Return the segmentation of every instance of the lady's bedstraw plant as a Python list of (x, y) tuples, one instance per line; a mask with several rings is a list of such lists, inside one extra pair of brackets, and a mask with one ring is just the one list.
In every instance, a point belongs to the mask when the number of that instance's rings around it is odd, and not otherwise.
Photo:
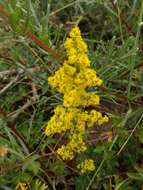
[[(87, 148), (86, 143), (87, 134), (87, 130), (95, 125), (95, 123), (100, 126), (104, 123), (108, 121), (108, 117), (103, 115), (99, 112), (95, 110), (86, 111), (85, 108), (90, 106), (99, 105), (100, 100), (99, 96), (94, 93), (96, 92), (89, 92), (85, 89), (92, 86), (99, 86), (102, 84), (102, 80), (96, 75), (96, 71), (90, 68), (90, 61), (87, 54), (87, 46), (82, 38), (81, 33), (78, 27), (74, 27), (71, 31), (69, 35), (64, 44), (66, 50), (67, 56), (67, 60), (64, 61), (63, 66), (59, 70), (55, 72), (54, 76), (49, 77), (48, 80), (49, 84), (58, 91), (63, 94), (63, 104), (56, 107), (54, 111), (54, 114), (51, 118), (48, 123), (45, 131), (46, 135), (53, 135), (57, 133), (65, 133), (68, 137), (68, 143), (63, 145), (57, 150), (57, 154), (60, 155), (63, 160), (69, 160), (73, 159), (75, 155), (85, 152)], [(93, 159), (86, 159), (81, 163), (77, 166), (83, 174), (87, 171), (93, 171), (95, 168)]]

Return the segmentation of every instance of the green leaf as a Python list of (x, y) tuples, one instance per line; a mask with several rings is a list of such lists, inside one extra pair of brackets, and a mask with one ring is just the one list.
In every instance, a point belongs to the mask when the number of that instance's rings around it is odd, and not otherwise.
[(48, 190), (49, 189), (48, 186), (41, 182), (42, 181), (36, 180), (34, 186), (34, 190)]
[(40, 163), (36, 161), (33, 161), (29, 166), (27, 169), (29, 171), (33, 172), (35, 176), (36, 175), (37, 175), (39, 171), (40, 167)]
[(66, 165), (62, 162), (58, 161), (54, 162), (49, 164), (49, 170), (53, 172), (58, 174), (65, 175), (67, 172), (65, 166)]
[(40, 163), (38, 161), (34, 161), (37, 160), (39, 157), (39, 155), (34, 155), (30, 157), (31, 158), (26, 159), (24, 163), (22, 168), (24, 172), (25, 171), (27, 171), (25, 170), (33, 172), (34, 175), (38, 175), (37, 174), (40, 168)]

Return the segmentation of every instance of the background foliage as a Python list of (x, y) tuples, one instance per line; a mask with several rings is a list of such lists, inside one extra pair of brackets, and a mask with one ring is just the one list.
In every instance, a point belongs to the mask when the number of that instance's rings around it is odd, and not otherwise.
[[(29, 189), (33, 190), (60, 189), (73, 190), (71, 189), (82, 190), (88, 189), (103, 190), (138, 190), (143, 188), (143, 164), (142, 160), (143, 152), (143, 63), (143, 23), (142, 19), (143, 11), (143, 2), (140, 0), (78, 0), (73, 1), (67, 0), (63, 0), (59, 1), (55, 0), (0, 0), (0, 190), (13, 190), (19, 182), (26, 182)], [(62, 97), (56, 93), (48, 86), (47, 77), (54, 73), (61, 65), (60, 60), (64, 58), (65, 54), (63, 44), (68, 32), (75, 24), (78, 24), (89, 47), (89, 55), (92, 62), (92, 67), (96, 69), (99, 75), (104, 81), (104, 85), (98, 90), (101, 97), (101, 105), (99, 109), (104, 113), (106, 112), (110, 117), (111, 122), (106, 126), (99, 130), (95, 129), (91, 139), (92, 147), (88, 150), (88, 154), (95, 158), (96, 168), (95, 172), (86, 174), (81, 176), (77, 171), (73, 162), (64, 162), (58, 159), (55, 154), (56, 145), (55, 144), (59, 139), (45, 137), (44, 133), (45, 125), (48, 120), (53, 113), (53, 109), (62, 101)], [(31, 32), (35, 35), (51, 48), (56, 50), (59, 53), (56, 59), (52, 56), (50, 52), (43, 48), (33, 40), (27, 36), (27, 32)]]

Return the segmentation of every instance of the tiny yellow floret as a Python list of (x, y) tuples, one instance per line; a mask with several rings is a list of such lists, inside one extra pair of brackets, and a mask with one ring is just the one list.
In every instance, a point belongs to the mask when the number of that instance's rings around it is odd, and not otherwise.
[(16, 190), (28, 190), (28, 187), (26, 183), (24, 182), (19, 182), (16, 187)]

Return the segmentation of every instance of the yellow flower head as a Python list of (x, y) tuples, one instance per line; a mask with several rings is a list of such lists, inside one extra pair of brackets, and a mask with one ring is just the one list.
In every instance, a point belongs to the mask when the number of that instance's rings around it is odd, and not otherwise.
[[(87, 148), (85, 138), (86, 131), (89, 127), (93, 127), (96, 122), (99, 126), (108, 121), (108, 117), (103, 115), (95, 110), (85, 111), (85, 108), (89, 106), (99, 105), (100, 101), (100, 97), (94, 92), (88, 92), (87, 89), (89, 87), (102, 85), (102, 81), (97, 75), (95, 70), (90, 67), (90, 61), (87, 52), (87, 46), (86, 42), (82, 38), (80, 30), (78, 27), (74, 27), (69, 34), (69, 36), (66, 40), (64, 44), (65, 50), (66, 48), (67, 57), (62, 66), (54, 75), (48, 78), (48, 82), (50, 86), (54, 88), (63, 95), (63, 104), (56, 107), (54, 111), (54, 114), (51, 118), (48, 123), (45, 131), (46, 135), (53, 135), (57, 133), (65, 133), (67, 141), (67, 143), (58, 148), (57, 153), (64, 160), (69, 160), (73, 159), (75, 155), (85, 152)], [(95, 168), (93, 160), (89, 159), (81, 163), (78, 167), (81, 171), (81, 173), (85, 173), (87, 171), (93, 171)]]
[(95, 169), (94, 161), (92, 159), (88, 159), (86, 160), (85, 160), (78, 165), (77, 168), (80, 169), (80, 170), (82, 174), (87, 172), (88, 171), (94, 171)]

